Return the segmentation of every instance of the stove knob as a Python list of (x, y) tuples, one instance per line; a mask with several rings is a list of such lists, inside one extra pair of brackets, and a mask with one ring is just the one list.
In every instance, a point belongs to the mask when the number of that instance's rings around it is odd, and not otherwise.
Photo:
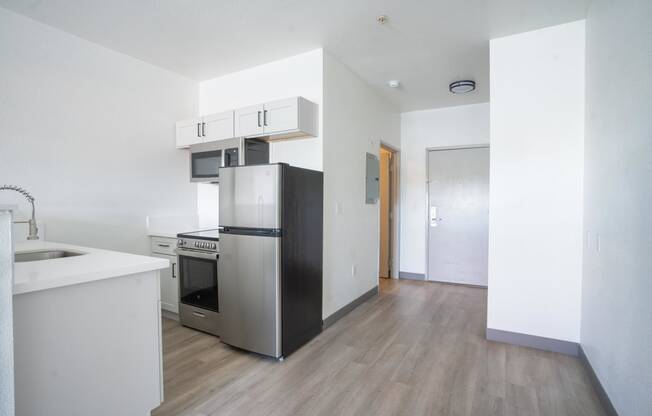
[(195, 247), (199, 247), (199, 243), (197, 242), (195, 242), (194, 245)]
[(212, 249), (216, 249), (216, 243), (212, 243), (211, 247)]

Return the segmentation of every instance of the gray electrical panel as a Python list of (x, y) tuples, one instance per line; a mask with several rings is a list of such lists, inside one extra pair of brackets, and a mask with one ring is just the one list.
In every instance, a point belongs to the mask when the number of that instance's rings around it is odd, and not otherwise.
[(366, 153), (366, 204), (374, 204), (378, 202), (379, 196), (379, 161), (378, 157), (370, 153)]

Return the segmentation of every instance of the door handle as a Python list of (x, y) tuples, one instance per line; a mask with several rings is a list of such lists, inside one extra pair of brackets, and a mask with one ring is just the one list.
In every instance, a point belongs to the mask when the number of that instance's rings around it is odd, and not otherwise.
[(176, 278), (175, 268), (176, 264), (174, 263), (172, 263), (172, 278)]
[(438, 218), (437, 215), (437, 210), (438, 210), (436, 206), (431, 206), (430, 209), (430, 226), (433, 227), (437, 227), (439, 222), (442, 221), (442, 218)]
[(261, 111), (258, 111), (257, 114), (257, 123), (258, 127), (262, 127), (261, 124)]

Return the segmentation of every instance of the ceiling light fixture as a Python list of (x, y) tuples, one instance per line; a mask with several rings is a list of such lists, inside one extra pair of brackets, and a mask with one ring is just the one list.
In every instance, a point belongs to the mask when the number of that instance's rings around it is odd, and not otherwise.
[(398, 88), (400, 85), (400, 81), (398, 80), (391, 80), (387, 82), (387, 85), (391, 88)]
[(454, 82), (449, 85), (449, 91), (454, 94), (462, 94), (471, 92), (476, 89), (476, 85), (475, 81), (469, 80), (463, 80)]

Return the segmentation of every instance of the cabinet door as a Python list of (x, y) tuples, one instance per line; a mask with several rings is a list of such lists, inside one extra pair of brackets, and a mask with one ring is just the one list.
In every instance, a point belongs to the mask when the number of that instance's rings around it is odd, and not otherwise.
[(263, 134), (263, 104), (235, 110), (235, 137), (249, 137)]
[(205, 142), (234, 138), (234, 111), (228, 111), (220, 113), (212, 114), (203, 117), (202, 134), (204, 143)]
[(178, 287), (178, 276), (177, 257), (163, 254), (152, 254), (153, 257), (157, 257), (170, 260), (170, 268), (160, 270), (161, 307), (169, 312), (178, 313), (179, 290)]
[(201, 119), (192, 119), (188, 120), (180, 121), (176, 123), (176, 144), (177, 148), (184, 148), (188, 147), (193, 144), (200, 143), (202, 142), (201, 131)]
[(270, 102), (264, 104), (263, 122), (264, 126), (264, 133), (269, 134), (298, 129), (298, 97)]

